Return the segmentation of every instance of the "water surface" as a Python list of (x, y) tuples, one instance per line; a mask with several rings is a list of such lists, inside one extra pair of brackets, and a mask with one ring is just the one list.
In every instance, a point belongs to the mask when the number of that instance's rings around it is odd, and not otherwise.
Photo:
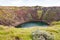
[(46, 27), (48, 24), (44, 22), (34, 21), (30, 22), (23, 23), (17, 26), (18, 27), (23, 27), (21, 28), (30, 27), (39, 26)]

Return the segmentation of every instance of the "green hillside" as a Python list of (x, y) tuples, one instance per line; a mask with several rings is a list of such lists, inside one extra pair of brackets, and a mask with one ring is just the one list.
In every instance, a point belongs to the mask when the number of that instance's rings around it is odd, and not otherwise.
[[(53, 23), (51, 23), (51, 26), (48, 26), (48, 27), (38, 27), (38, 26), (37, 27), (31, 27), (31, 28), (16, 28), (11, 26), (11, 27), (8, 27), (8, 26), (2, 26), (2, 25), (0, 25), (0, 40), (35, 40), (36, 39), (36, 40), (40, 40), (38, 39), (41, 36), (40, 34), (42, 33), (43, 34), (45, 33), (46, 35), (48, 35), (48, 36), (46, 36), (47, 40), (60, 40), (60, 25), (59, 22), (55, 22), (55, 23), (54, 22)], [(59, 25), (57, 25), (58, 23)], [(54, 24), (54, 25), (53, 25)], [(35, 35), (34, 35), (35, 34)], [(40, 36), (39, 36), (40, 35)], [(42, 36), (43, 36), (43, 35)], [(34, 37), (35, 37), (35, 38)], [(42, 39), (41, 39), (42, 40)]]

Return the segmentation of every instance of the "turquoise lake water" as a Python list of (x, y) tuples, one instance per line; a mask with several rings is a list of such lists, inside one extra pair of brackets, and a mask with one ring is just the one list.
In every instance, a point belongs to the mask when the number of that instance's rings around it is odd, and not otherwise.
[(17, 26), (15, 27), (19, 27), (17, 28), (22, 27), (22, 28), (29, 27), (40, 26), (44, 27), (48, 25), (47, 23), (43, 22), (39, 22), (33, 21), (35, 22), (27, 22)]

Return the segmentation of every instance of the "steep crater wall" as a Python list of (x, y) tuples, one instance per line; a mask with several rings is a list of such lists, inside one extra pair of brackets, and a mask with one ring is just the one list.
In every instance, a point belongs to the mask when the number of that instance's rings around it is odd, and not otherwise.
[(19, 7), (5, 6), (6, 7), (0, 6), (0, 24), (3, 25), (12, 26), (16, 26), (25, 22), (34, 21), (38, 21), (47, 22), (45, 23), (49, 24), (54, 21), (60, 21), (60, 17), (59, 19), (60, 15), (60, 7), (43, 7), (39, 6), (29, 7)]

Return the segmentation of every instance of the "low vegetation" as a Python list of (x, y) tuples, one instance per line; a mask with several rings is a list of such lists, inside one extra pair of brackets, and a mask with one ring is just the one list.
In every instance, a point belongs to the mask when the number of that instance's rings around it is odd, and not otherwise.
[[(60, 25), (58, 25), (60, 22), (53, 22), (52, 24), (55, 24), (55, 25), (52, 25), (47, 27), (15, 28), (15, 27), (8, 27), (8, 26), (3, 26), (3, 25), (0, 25), (0, 40), (35, 40), (33, 38), (36, 38), (37, 40), (40, 40), (38, 39), (39, 37), (38, 35), (42, 33), (39, 33), (39, 32), (42, 32), (46, 34), (45, 32), (47, 32), (48, 33), (48, 35), (50, 34), (50, 35), (53, 35), (51, 36), (53, 38), (53, 40), (60, 40)], [(38, 35), (33, 35), (34, 33), (36, 34), (37, 33)], [(35, 31), (40, 31), (35, 33)], [(52, 39), (47, 39), (47, 40), (52, 40)], [(50, 38), (49, 36), (48, 37), (46, 36), (47, 38)], [(38, 37), (37, 36), (38, 36)], [(43, 39), (42, 40), (43, 40)]]

